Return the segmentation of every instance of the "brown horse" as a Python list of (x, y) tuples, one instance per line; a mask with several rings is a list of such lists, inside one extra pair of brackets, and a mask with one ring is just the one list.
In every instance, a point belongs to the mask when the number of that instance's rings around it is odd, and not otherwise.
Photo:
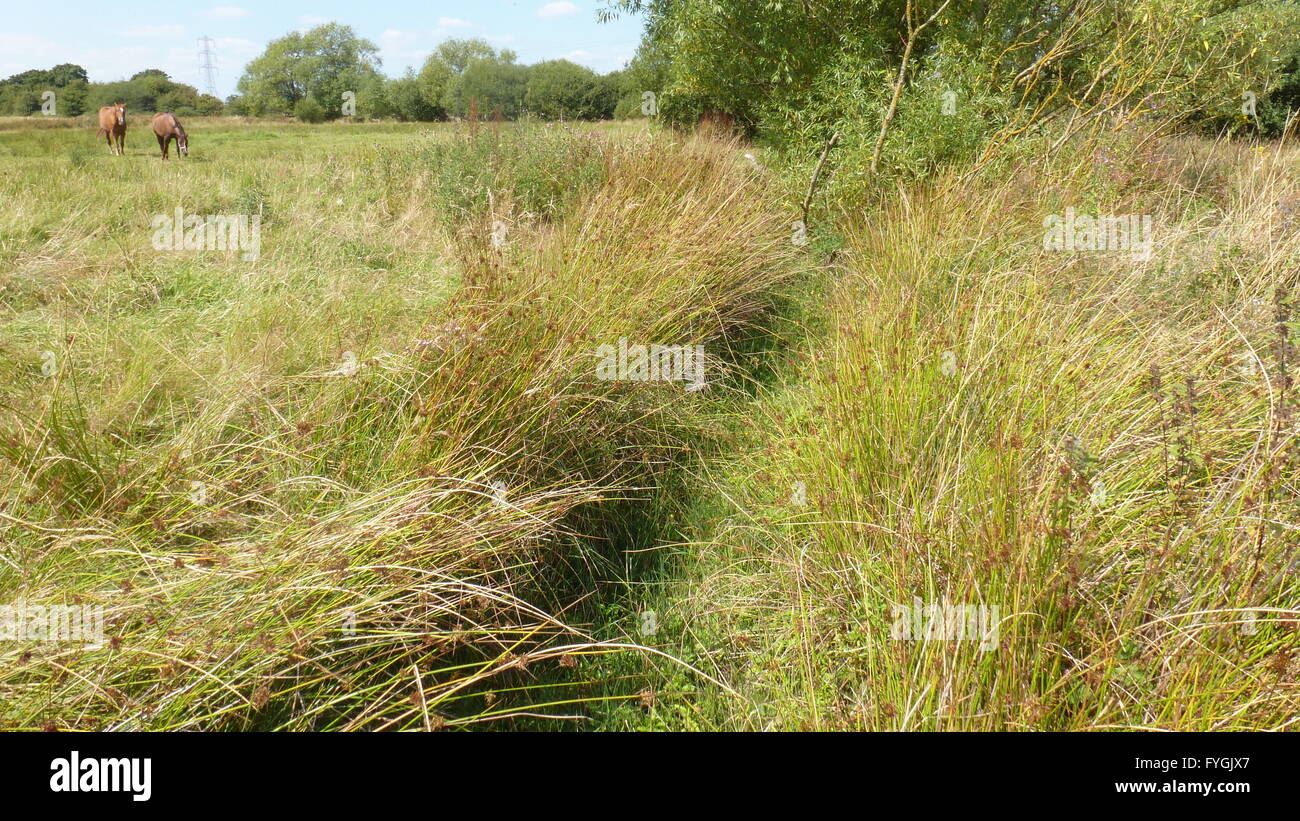
[(164, 161), (168, 159), (170, 143), (175, 139), (178, 152), (181, 157), (188, 157), (188, 139), (185, 130), (173, 114), (164, 112), (156, 114), (151, 121), (152, 129), (159, 143)]
[(111, 152), (117, 155), (124, 155), (124, 140), (126, 128), (126, 103), (119, 102), (111, 106), (107, 106), (99, 108), (99, 117), (100, 127), (98, 133), (104, 135)]

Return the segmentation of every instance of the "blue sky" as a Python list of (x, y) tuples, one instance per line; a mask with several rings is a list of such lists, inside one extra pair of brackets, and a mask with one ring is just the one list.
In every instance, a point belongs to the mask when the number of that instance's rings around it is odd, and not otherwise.
[(331, 20), (349, 25), (379, 46), (385, 74), (398, 75), (409, 65), (418, 69), (431, 49), (447, 38), (479, 37), (516, 52), (523, 63), (564, 57), (603, 73), (620, 68), (632, 57), (640, 38), (641, 19), (627, 16), (610, 23), (597, 23), (596, 12), (606, 0), (367, 0), (361, 3), (338, 0), (279, 0), (270, 3), (247, 0), (201, 0), (187, 7), (183, 2), (139, 0), (60, 0), (53, 4), (9, 2), (0, 24), (0, 78), (33, 68), (46, 69), (63, 62), (80, 64), (96, 83), (124, 79), (145, 68), (161, 68), (177, 80), (201, 88), (197, 39), (206, 35), (214, 39), (217, 68), (216, 87), (222, 99), (232, 93), (245, 64), (263, 51), (269, 40)]

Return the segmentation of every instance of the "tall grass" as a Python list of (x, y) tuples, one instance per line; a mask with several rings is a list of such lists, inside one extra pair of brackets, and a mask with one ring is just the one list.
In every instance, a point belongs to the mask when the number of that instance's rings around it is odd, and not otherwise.
[[(824, 336), (808, 346), (786, 383), (765, 394), (754, 418), (735, 420), (751, 441), (748, 452), (700, 477), (717, 500), (697, 514), (680, 581), (648, 601), (672, 627), (659, 643), (742, 693), (740, 701), (681, 670), (660, 670), (649, 689), (690, 695), (664, 699), (634, 724), (675, 727), (914, 730), (1273, 729), (1292, 727), (1300, 713), (1296, 655), (1300, 617), (1300, 480), (1295, 455), (1296, 223), (1295, 148), (1171, 140), (1158, 146), (1020, 163), (999, 180), (903, 187), (877, 211), (846, 218), (847, 245)], [(1090, 213), (1154, 215), (1153, 257), (1044, 251), (1042, 218), (1069, 205)], [(894, 640), (892, 607), (916, 601), (999, 608), (997, 641)]]
[[(101, 649), (54, 643), (0, 645), (0, 716), (8, 727), (68, 729), (429, 729), (566, 709), (532, 686), (537, 665), (572, 667), (577, 655), (617, 651), (563, 622), (564, 610), (583, 594), (575, 569), (594, 559), (603, 504), (647, 493), (703, 435), (726, 393), (731, 342), (762, 317), (766, 294), (795, 271), (783, 223), (732, 143), (641, 137), (614, 142), (581, 134), (401, 134), (394, 151), (323, 128), (283, 147), (276, 128), (193, 134), (191, 163), (43, 155), (43, 134), (6, 143), (19, 173), (5, 176), (0, 195), (21, 203), (0, 218), (4, 323), (0, 335), (0, 545), (0, 593), (33, 604), (85, 604), (105, 607), (108, 641)], [(672, 384), (605, 382), (594, 378), (595, 347), (621, 337), (666, 344), (703, 344), (709, 353), (710, 389), (693, 395)], [(249, 264), (223, 253), (161, 253), (150, 248), (150, 217), (178, 206), (192, 213), (262, 214), (262, 258)], [(511, 226), (505, 244), (492, 241), (497, 220)], [(42, 375), (43, 351), (53, 351), (58, 369)], [(41, 197), (21, 196), (38, 179)]]
[[(147, 150), (112, 159), (82, 131), (0, 128), (0, 197), (13, 204), (0, 219), (0, 601), (104, 606), (109, 640), (102, 648), (44, 642), (0, 644), (0, 718), (7, 727), (65, 729), (427, 729), (596, 714), (610, 727), (960, 730), (1283, 729), (1295, 724), (1300, 607), (1300, 457), (1296, 450), (1297, 153), (1290, 147), (1112, 135), (1107, 142), (1027, 138), (977, 173), (960, 167), (863, 197), (873, 205), (818, 222), (807, 250), (790, 241), (798, 191), (729, 139), (598, 128), (322, 126), (214, 121), (192, 128), (190, 161), (163, 164)], [(262, 217), (262, 257), (153, 251), (150, 219), (180, 206), (195, 214), (247, 213)], [(618, 341), (705, 346), (708, 389), (596, 379), (597, 346)], [(1153, 255), (1045, 251), (1043, 217), (1070, 208), (1090, 214), (1151, 214)], [(989, 641), (895, 640), (893, 606), (916, 602), (997, 607), (997, 634)], [(666, 584), (638, 574), (650, 547), (668, 555)], [(825, 251), (817, 277), (801, 270)]]

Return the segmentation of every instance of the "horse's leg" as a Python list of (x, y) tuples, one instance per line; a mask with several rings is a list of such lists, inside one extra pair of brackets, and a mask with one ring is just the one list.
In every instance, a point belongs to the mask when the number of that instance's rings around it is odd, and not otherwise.
[(118, 141), (119, 155), (124, 157), (125, 153), (124, 148), (125, 133), (125, 129), (124, 127), (118, 137)]
[(111, 132), (107, 129), (100, 128), (100, 130), (104, 135), (111, 154), (115, 154), (115, 152)]
[(165, 162), (168, 157), (168, 147), (167, 143), (162, 136), (155, 135), (157, 139), (161, 152), (162, 158)]

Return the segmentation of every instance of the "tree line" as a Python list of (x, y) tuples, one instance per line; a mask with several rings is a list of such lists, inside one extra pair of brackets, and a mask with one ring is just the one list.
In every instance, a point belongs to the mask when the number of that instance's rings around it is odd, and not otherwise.
[(474, 116), (512, 120), (526, 114), (538, 118), (596, 120), (639, 114), (641, 90), (627, 70), (602, 74), (567, 60), (549, 60), (530, 65), (520, 64), (514, 51), (496, 48), (482, 39), (450, 39), (439, 45), (418, 70), (409, 69), (400, 77), (388, 78), (379, 71), (381, 61), (374, 43), (357, 35), (350, 26), (329, 23), (304, 32), (294, 32), (270, 43), (264, 53), (248, 64), (228, 105), (229, 113), (257, 116), (290, 115), (312, 122), (347, 116), (422, 121), (433, 121)]
[[(224, 105), (219, 98), (200, 93), (192, 86), (171, 80), (168, 74), (160, 69), (146, 69), (135, 74), (129, 80), (105, 83), (91, 83), (84, 68), (75, 64), (62, 64), (47, 70), (29, 70), (0, 81), (0, 115), (21, 116), (50, 112), (59, 116), (77, 116), (117, 102), (125, 102), (131, 112), (170, 111), (180, 116), (213, 115), (223, 113)], [(53, 91), (53, 99), (46, 95)]]
[(77, 116), (121, 100), (136, 112), (169, 111), (180, 115), (292, 116), (311, 123), (345, 117), (430, 121), (471, 117), (513, 120), (525, 115), (546, 120), (595, 120), (641, 116), (646, 72), (634, 61), (627, 69), (603, 74), (561, 58), (524, 66), (511, 49), (497, 49), (482, 39), (453, 39), (442, 42), (420, 67), (391, 78), (381, 73), (377, 46), (347, 26), (331, 22), (304, 32), (293, 32), (270, 43), (263, 53), (246, 66), (234, 93), (224, 101), (198, 92), (194, 87), (173, 81), (161, 69), (148, 69), (120, 82), (90, 83), (83, 67), (68, 63), (48, 70), (31, 70), (0, 81), (0, 116), (41, 114), (44, 91), (55, 91), (58, 116)]
[(798, 3), (755, 3), (750, 0), (611, 0), (601, 14), (641, 13), (647, 23), (637, 59), (646, 88), (657, 91), (658, 117), (687, 126), (716, 115), (773, 145), (814, 160), (832, 145), (831, 162), (855, 174), (887, 170), (918, 174), (938, 162), (966, 157), (981, 158), (1050, 121), (1074, 129), (1097, 114), (1118, 120), (1146, 116), (1165, 128), (1190, 126), (1212, 132), (1279, 134), (1300, 103), (1300, 4), (1292, 0), (901, 0), (820, 0)]

